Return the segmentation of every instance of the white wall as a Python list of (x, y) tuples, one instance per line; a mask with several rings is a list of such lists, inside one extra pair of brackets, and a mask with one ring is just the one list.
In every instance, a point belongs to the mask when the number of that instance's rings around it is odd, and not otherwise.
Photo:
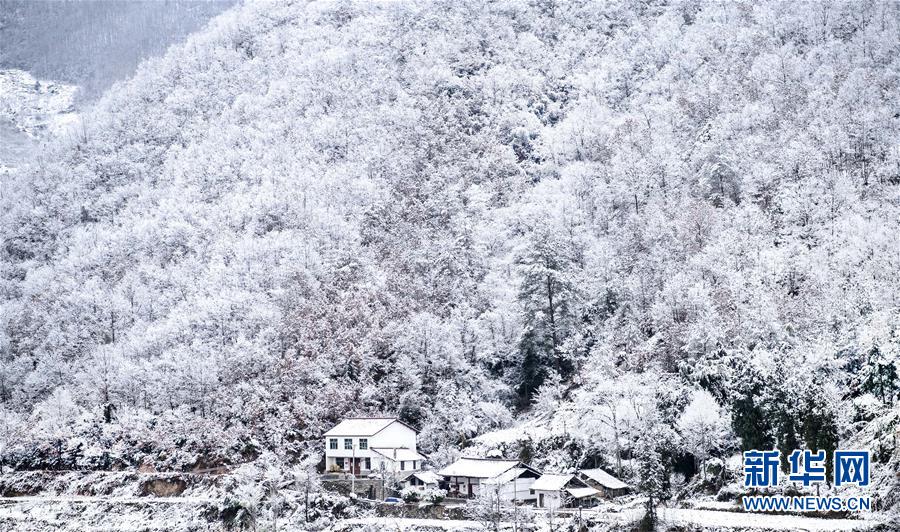
[[(324, 441), (325, 447), (325, 457), (344, 457), (349, 458), (355, 456), (361, 458), (374, 458), (379, 456), (371, 450), (360, 450), (359, 443), (360, 437), (354, 436), (339, 436), (335, 437), (325, 437)], [(348, 438), (352, 440), (355, 450), (347, 449), (344, 448), (344, 440)], [(338, 448), (335, 450), (330, 449), (329, 442), (333, 438), (338, 439)], [(369, 449), (372, 447), (372, 438), (366, 438), (369, 440), (368, 445)]]
[[(531, 495), (531, 487), (534, 483), (536, 479), (532, 478), (518, 478), (513, 481), (500, 485), (499, 494), (502, 501), (515, 501), (524, 502), (536, 500), (536, 495)], [(491, 484), (486, 484), (482, 485), (480, 479), (464, 477), (450, 477), (448, 480), (451, 486), (459, 483), (459, 491), (463, 496), (467, 495), (470, 482), (473, 486), (473, 495), (477, 496), (482, 489), (491, 490), (495, 490), (498, 486)]]
[(505, 484), (501, 486), (500, 495), (503, 500), (514, 501), (523, 501), (534, 500), (537, 496), (530, 493), (531, 487), (534, 483), (536, 479), (532, 478), (518, 478), (513, 481)]
[(540, 507), (551, 509), (558, 509), (561, 505), (560, 491), (551, 491), (537, 490), (535, 491), (539, 506), (540, 504), (541, 495), (543, 495), (543, 505)]
[(436, 483), (417, 485), (413, 485), (408, 481), (404, 483), (408, 487), (424, 493), (430, 490), (434, 490), (438, 489), (438, 484)]
[(399, 422), (394, 422), (370, 438), (369, 446), (377, 448), (408, 448), (412, 450), (416, 450), (416, 432)]

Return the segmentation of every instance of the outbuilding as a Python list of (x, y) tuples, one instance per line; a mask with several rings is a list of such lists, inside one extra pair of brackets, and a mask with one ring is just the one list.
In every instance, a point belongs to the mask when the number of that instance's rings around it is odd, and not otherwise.
[(439, 488), (439, 484), (444, 478), (433, 471), (419, 471), (411, 474), (404, 479), (403, 483), (405, 487), (410, 487), (423, 492), (431, 490), (435, 490)]
[(585, 507), (594, 505), (600, 493), (597, 489), (590, 487), (573, 474), (544, 474), (533, 483), (532, 488), (537, 498), (537, 506), (540, 508), (555, 509), (563, 507)]
[(587, 485), (598, 490), (601, 497), (610, 498), (617, 497), (628, 493), (632, 489), (629, 485), (600, 468), (588, 469), (579, 470), (577, 474), (578, 478)]

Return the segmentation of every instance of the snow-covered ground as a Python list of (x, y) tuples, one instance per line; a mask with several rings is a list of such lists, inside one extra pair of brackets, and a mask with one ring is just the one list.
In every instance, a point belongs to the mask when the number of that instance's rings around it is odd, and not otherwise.
[(152, 497), (148, 496), (140, 497), (86, 496), (62, 495), (64, 496), (34, 496), (12, 497), (0, 497), (0, 504), (57, 503), (67, 503), (96, 504), (101, 503), (134, 504), (203, 504), (216, 502), (215, 499), (203, 497)]
[(0, 500), (0, 530), (16, 530), (22, 532), (67, 531), (138, 531), (176, 531), (208, 528), (210, 524), (203, 514), (202, 506), (207, 503), (190, 498), (155, 498), (151, 497), (129, 498), (87, 497), (24, 497), (14, 502), (7, 498)]
[(688, 524), (706, 527), (714, 530), (727, 529), (756, 528), (761, 530), (828, 531), (857, 530), (865, 530), (876, 525), (879, 521), (872, 519), (827, 519), (790, 515), (752, 514), (734, 512), (698, 509), (660, 509), (659, 516), (662, 522), (666, 524)]
[(77, 120), (74, 105), (74, 100), (79, 87), (57, 82), (37, 79), (27, 72), (15, 69), (0, 70), (0, 116), (8, 120), (20, 131), (35, 139), (43, 137), (47, 133), (55, 134), (63, 131)]
[[(659, 516), (664, 525), (692, 525), (707, 528), (711, 530), (740, 530), (805, 531), (812, 532), (866, 530), (876, 525), (880, 521), (868, 519), (826, 519), (797, 516), (767, 515), (753, 515), (731, 512), (704, 510), (660, 509)], [(339, 521), (330, 529), (336, 532), (364, 528), (373, 528), (385, 530), (420, 530), (425, 529), (462, 530), (483, 529), (482, 524), (476, 521), (454, 520), (416, 519), (380, 517), (367, 517)], [(629, 510), (619, 513), (612, 513), (583, 511), (583, 518), (593, 517), (598, 521), (625, 527), (638, 521), (644, 513), (640, 510)], [(537, 520), (537, 526), (550, 525), (544, 517)], [(512, 528), (512, 523), (505, 523), (505, 528)]]
[(482, 524), (476, 521), (464, 520), (415, 519), (409, 518), (377, 517), (367, 517), (342, 520), (329, 529), (335, 532), (363, 527), (372, 527), (380, 529), (403, 530), (437, 529), (446, 530), (479, 530), (483, 528)]
[[(213, 530), (224, 529), (224, 523), (209, 514), (224, 501), (204, 497), (58, 496), (0, 498), (0, 529), (39, 531), (56, 530), (138, 530), (193, 530), (197, 528)], [(867, 530), (882, 522), (884, 518), (877, 514), (858, 519), (826, 519), (794, 515), (747, 514), (738, 512), (695, 508), (679, 509), (661, 507), (657, 512), (663, 525), (685, 525), (713, 530), (770, 531), (802, 530), (811, 532)], [(363, 530), (423, 531), (428, 530), (479, 530), (484, 527), (479, 521), (402, 518), (369, 516), (334, 520), (328, 530), (336, 532)], [(629, 527), (642, 517), (643, 509), (638, 505), (627, 507), (606, 505), (598, 510), (583, 510), (582, 517), (617, 529)], [(549, 514), (537, 513), (534, 521), (540, 531), (553, 528)], [(574, 518), (575, 512), (555, 513), (552, 523), (558, 525), (564, 520)], [(282, 523), (290, 522), (285, 514)], [(261, 514), (259, 523), (267, 521)], [(509, 522), (504, 528), (513, 528)]]

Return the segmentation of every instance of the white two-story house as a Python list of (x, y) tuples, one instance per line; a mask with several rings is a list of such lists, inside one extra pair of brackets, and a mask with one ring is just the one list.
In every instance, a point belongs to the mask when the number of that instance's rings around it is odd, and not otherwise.
[(402, 476), (414, 471), (421, 470), (425, 457), (417, 452), (417, 431), (395, 418), (381, 417), (369, 418), (346, 418), (324, 434), (326, 465), (326, 472), (350, 472), (359, 476), (366, 476), (372, 473), (396, 474)]

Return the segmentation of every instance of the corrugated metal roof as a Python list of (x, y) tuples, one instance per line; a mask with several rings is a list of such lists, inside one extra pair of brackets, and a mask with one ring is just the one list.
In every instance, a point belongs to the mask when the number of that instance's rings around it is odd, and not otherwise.
[(557, 491), (562, 490), (565, 486), (574, 476), (570, 474), (556, 475), (558, 474), (544, 474), (537, 479), (531, 487), (531, 489), (545, 491)]
[(588, 469), (580, 470), (580, 473), (593, 480), (602, 486), (609, 489), (622, 489), (629, 488), (630, 486), (600, 468)]

